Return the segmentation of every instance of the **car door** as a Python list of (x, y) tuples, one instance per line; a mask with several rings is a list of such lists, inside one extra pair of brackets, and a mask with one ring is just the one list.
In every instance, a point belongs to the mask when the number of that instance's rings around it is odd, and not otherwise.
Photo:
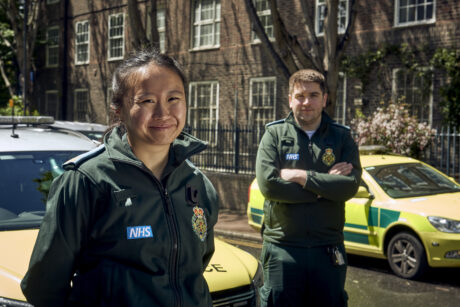
[[(380, 253), (378, 235), (379, 209), (373, 206), (375, 200), (371, 190), (369, 188), (364, 179), (363, 179), (360, 186), (359, 190), (353, 198), (346, 202), (345, 211), (345, 224), (344, 231), (345, 245), (348, 252), (365, 255)], [(367, 175), (363, 173), (363, 178)]]

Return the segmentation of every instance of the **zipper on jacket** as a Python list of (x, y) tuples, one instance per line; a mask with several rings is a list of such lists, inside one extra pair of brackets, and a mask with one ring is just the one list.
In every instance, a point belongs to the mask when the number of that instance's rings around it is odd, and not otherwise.
[(117, 159), (112, 159), (112, 160), (132, 165), (147, 173), (152, 179), (155, 183), (159, 189), (160, 195), (163, 201), (163, 209), (165, 210), (167, 219), (167, 224), (170, 232), (172, 236), (172, 241), (171, 255), (169, 263), (170, 269), (169, 268), (170, 283), (173, 289), (174, 296), (177, 303), (176, 306), (182, 306), (182, 301), (181, 296), (177, 282), (177, 273), (178, 251), (178, 233), (176, 224), (174, 219), (174, 215), (169, 195), (166, 189), (158, 179), (153, 175), (151, 171), (144, 166), (139, 165), (128, 161)]
[(167, 214), (168, 219), (170, 222), (171, 227), (170, 227), (172, 234), (172, 238), (173, 238), (171, 255), (170, 262), (170, 266), (171, 270), (170, 275), (170, 282), (172, 285), (176, 298), (177, 302), (177, 306), (182, 306), (181, 296), (180, 293), (179, 288), (177, 284), (177, 274), (178, 252), (178, 233), (176, 225), (174, 219), (171, 201), (168, 192), (166, 188), (163, 188), (163, 193), (165, 200), (165, 210)]

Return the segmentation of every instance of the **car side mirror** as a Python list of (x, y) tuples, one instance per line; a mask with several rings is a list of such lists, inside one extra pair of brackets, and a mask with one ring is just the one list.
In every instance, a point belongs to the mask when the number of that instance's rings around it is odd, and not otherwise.
[(366, 187), (362, 186), (359, 186), (358, 190), (354, 197), (355, 198), (365, 198), (372, 199), (373, 197), (373, 195), (369, 193), (369, 192)]

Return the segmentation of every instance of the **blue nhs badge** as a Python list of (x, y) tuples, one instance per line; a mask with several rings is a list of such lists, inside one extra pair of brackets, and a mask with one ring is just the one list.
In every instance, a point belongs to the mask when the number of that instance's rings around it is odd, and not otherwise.
[(146, 225), (148, 226), (139, 226), (127, 227), (127, 239), (132, 239), (153, 238), (153, 234), (152, 229), (150, 225)]
[(293, 153), (290, 153), (286, 154), (286, 160), (299, 160), (299, 155), (298, 153), (294, 154)]

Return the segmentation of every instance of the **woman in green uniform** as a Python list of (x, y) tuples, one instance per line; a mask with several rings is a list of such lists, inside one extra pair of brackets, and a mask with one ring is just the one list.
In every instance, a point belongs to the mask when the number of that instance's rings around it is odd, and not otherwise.
[(217, 220), (218, 202), (216, 192), (209, 180), (187, 158), (205, 149), (205, 143), (183, 132), (186, 116), (185, 76), (176, 61), (156, 51), (142, 51), (125, 60), (114, 73), (112, 109), (119, 122), (104, 138), (104, 144), (96, 149), (65, 164), (66, 171), (53, 182), (47, 202), (47, 211), (36, 242), (28, 271), (21, 285), (26, 298), (37, 307), (47, 306), (210, 306), (212, 302), (203, 273), (214, 251), (213, 227)]

